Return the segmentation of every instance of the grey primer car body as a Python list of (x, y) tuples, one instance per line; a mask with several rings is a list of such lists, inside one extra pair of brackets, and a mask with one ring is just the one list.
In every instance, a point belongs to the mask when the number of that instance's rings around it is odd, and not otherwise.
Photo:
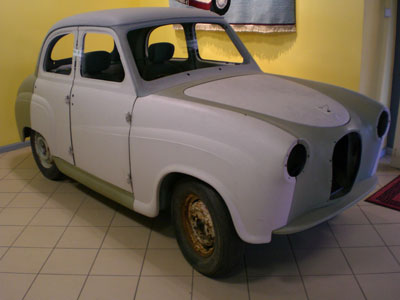
[[(239, 240), (251, 243), (268, 243), (272, 234), (287, 234), (304, 230), (330, 219), (366, 196), (376, 185), (376, 169), (381, 147), (389, 125), (388, 111), (383, 105), (357, 93), (327, 84), (263, 73), (223, 17), (198, 9), (133, 8), (88, 13), (67, 18), (52, 27), (43, 45), (35, 74), (26, 79), (19, 89), (16, 105), (16, 118), (21, 140), (31, 135), (32, 149), (40, 169), (48, 178), (58, 178), (59, 171), (133, 210), (150, 217), (157, 216), (160, 210), (171, 205), (179, 244), (186, 258), (202, 273), (213, 277), (225, 273), (232, 267), (234, 259), (224, 245), (239, 245)], [(117, 83), (85, 78), (79, 67), (86, 65), (83, 41), (85, 33), (92, 31), (112, 35), (124, 69), (124, 78)], [(242, 64), (202, 60), (197, 46), (195, 27), (198, 22), (222, 26), (243, 60)], [(52, 42), (57, 36), (72, 32), (75, 36), (74, 56), (69, 61), (70, 82), (64, 95), (58, 87), (65, 76), (46, 71), (45, 61)], [(155, 28), (169, 24), (181, 24), (186, 38), (188, 59), (173, 60), (173, 47), (165, 43), (148, 46), (149, 35)], [(146, 75), (145, 68), (154, 72), (155, 59), (150, 57), (161, 50), (162, 64), (178, 64), (182, 69), (162, 76)], [(92, 101), (87, 114), (83, 114), (86, 101)], [(230, 239), (236, 235), (235, 244)]]

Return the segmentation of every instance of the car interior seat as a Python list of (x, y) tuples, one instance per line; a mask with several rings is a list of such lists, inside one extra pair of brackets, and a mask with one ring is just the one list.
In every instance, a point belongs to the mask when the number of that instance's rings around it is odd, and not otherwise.
[(151, 45), (148, 49), (148, 59), (150, 63), (144, 69), (143, 76), (145, 80), (153, 80), (162, 77), (180, 72), (179, 68), (170, 62), (170, 59), (173, 57), (175, 49), (174, 45), (170, 43), (156, 43)]
[(121, 82), (124, 78), (124, 72), (119, 56), (118, 52), (114, 54), (114, 51), (111, 53), (104, 51), (95, 51), (91, 52), (85, 53), (82, 61), (82, 76), (88, 78), (104, 80), (108, 81)]
[(82, 76), (85, 77), (95, 79), (101, 79), (106, 80), (106, 75), (101, 72), (108, 69), (111, 63), (111, 56), (109, 52), (103, 51), (95, 51), (93, 52), (89, 52), (84, 54), (82, 62)]

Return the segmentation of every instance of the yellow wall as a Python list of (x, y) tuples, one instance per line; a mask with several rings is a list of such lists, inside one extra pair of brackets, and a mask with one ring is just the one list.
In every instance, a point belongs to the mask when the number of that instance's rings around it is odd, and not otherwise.
[[(240, 34), (240, 36), (265, 72), (288, 75), (326, 82), (346, 87), (355, 90), (359, 90), (362, 52), (364, 9), (364, 0), (296, 0), (297, 33), (275, 34), (266, 35), (249, 33)], [(22, 10), (19, 1), (11, 0), (3, 0), (0, 12), (0, 32), (2, 39), (2, 51), (0, 57), (0, 146), (18, 142), (17, 134), (14, 117), (14, 103), (17, 89), (23, 78), (33, 72), (42, 41), (51, 25), (61, 18), (81, 12), (108, 8), (140, 6), (168, 6), (168, 0), (87, 0), (83, 1), (73, 0), (54, 1), (48, 0), (26, 1)]]
[(331, 83), (355, 90), (359, 88), (359, 76), (361, 61), (362, 37), (363, 5), (363, 0), (296, 0), (297, 33), (275, 34), (261, 36), (257, 34), (241, 34), (240, 36), (265, 72), (269, 72)]
[(63, 18), (78, 13), (102, 9), (125, 7), (139, 6), (142, 1), (136, 0), (86, 0), (82, 1), (76, 0), (62, 0), (58, 1), (50, 0), (24, 1), (7, 0), (2, 0), (0, 12), (0, 34), (1, 38), (0, 63), (0, 146), (6, 145), (19, 142), (18, 134), (15, 123), (14, 110), (14, 106), (17, 90), (20, 84), (25, 77), (34, 72), (35, 66), (42, 42), (47, 32), (54, 23)]

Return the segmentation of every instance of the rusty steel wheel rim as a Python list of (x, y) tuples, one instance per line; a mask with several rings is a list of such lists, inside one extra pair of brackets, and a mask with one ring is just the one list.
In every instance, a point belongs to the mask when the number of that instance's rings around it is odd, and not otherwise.
[(206, 206), (203, 201), (201, 201), (199, 197), (193, 194), (189, 194), (185, 199), (184, 204), (182, 207), (182, 216), (184, 228), (186, 234), (190, 242), (192, 247), (196, 253), (204, 257), (209, 257), (213, 253), (215, 244), (215, 234), (214, 227), (211, 216)]

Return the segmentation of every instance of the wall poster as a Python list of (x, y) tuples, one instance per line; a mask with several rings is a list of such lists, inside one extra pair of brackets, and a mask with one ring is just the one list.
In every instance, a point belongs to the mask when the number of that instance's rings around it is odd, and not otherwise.
[[(295, 9), (295, 0), (170, 0), (170, 7), (180, 7), (189, 6), (212, 11), (220, 15), (223, 15), (236, 31), (241, 32), (257, 32), (262, 33), (285, 32), (296, 32)], [(204, 30), (216, 30), (213, 26), (209, 26)]]

